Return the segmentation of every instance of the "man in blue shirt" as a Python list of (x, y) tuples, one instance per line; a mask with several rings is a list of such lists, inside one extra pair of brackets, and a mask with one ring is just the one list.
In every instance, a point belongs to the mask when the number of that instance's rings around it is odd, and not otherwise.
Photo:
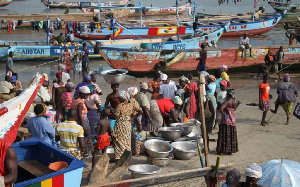
[(33, 117), (29, 119), (28, 124), (27, 126), (29, 131), (32, 133), (31, 137), (38, 138), (43, 141), (51, 145), (55, 146), (55, 140), (54, 142), (55, 135), (55, 131), (50, 122), (48, 121), (47, 120), (45, 116), (44, 116), (46, 109), (43, 104), (37, 104), (34, 108), (34, 112), (36, 115), (36, 117)]
[(82, 52), (82, 72), (83, 76), (85, 74), (89, 74), (89, 50), (87, 48), (87, 44), (85, 41), (83, 44), (83, 48), (81, 54)]

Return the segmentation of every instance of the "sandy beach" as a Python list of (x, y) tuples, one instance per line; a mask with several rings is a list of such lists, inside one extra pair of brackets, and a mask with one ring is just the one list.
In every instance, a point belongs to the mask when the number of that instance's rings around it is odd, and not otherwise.
[[(247, 72), (246, 70), (242, 73), (230, 73), (230, 66), (228, 74), (231, 78), (232, 84), (232, 88), (236, 89), (237, 98), (241, 103), (236, 112), (237, 122), (238, 140), (239, 152), (235, 154), (221, 157), (221, 164), (230, 163), (235, 163), (234, 167), (241, 172), (251, 163), (255, 162), (260, 165), (272, 159), (288, 159), (300, 162), (300, 148), (299, 150), (300, 141), (299, 120), (293, 116), (289, 125), (285, 125), (286, 120), (286, 116), (282, 108), (279, 108), (278, 112), (275, 116), (269, 111), (267, 117), (269, 124), (263, 128), (260, 124), (262, 113), (257, 106), (249, 106), (245, 104), (258, 103), (258, 86), (262, 80), (247, 75), (254, 72)], [(22, 82), (25, 88), (35, 72), (48, 73), (51, 83), (53, 79), (57, 68), (56, 63), (37, 67), (38, 62), (24, 62), (22, 63), (15, 63), (15, 69), (19, 70), (26, 67), (32, 67), (26, 70), (18, 72), (19, 78)], [(198, 156), (194, 156), (191, 160), (186, 161), (178, 160), (173, 160), (170, 165), (161, 168), (163, 173), (173, 172), (183, 170), (199, 168), (201, 167)], [(149, 81), (153, 78), (138, 78), (127, 76), (124, 81), (120, 85), (120, 90), (133, 86), (138, 86), (140, 81), (145, 80)], [(98, 74), (97, 83), (103, 91), (101, 98), (103, 104), (107, 95), (111, 92), (110, 85), (105, 82), (102, 76)], [(196, 178), (192, 180), (183, 181), (172, 184), (172, 186), (199, 186), (199, 183), (205, 187), (203, 178)], [(272, 103), (272, 108), (274, 108), (274, 103), (277, 97), (276, 90), (276, 86), (281, 81), (272, 77), (269, 81), (271, 88), (270, 92), (273, 96)], [(210, 142), (210, 150), (209, 157), (210, 165), (214, 165), (217, 157), (216, 150), (216, 142)], [(95, 70), (100, 66), (104, 69), (109, 69), (108, 65), (104, 62), (99, 60), (92, 60), (90, 66)], [(300, 74), (293, 72), (291, 75), (291, 80), (299, 89), (300, 85)], [(140, 156), (132, 158), (132, 164), (143, 163), (147, 163), (146, 156)], [(91, 168), (91, 158), (84, 158), (87, 165), (84, 169), (83, 176), (87, 175)], [(71, 82), (78, 83), (82, 80), (77, 74), (75, 77), (71, 77)], [(3, 74), (5, 69), (5, 63), (0, 63), (0, 74)], [(210, 136), (211, 139), (217, 139), (217, 135)], [(128, 172), (125, 178), (130, 178), (130, 173)], [(179, 78), (171, 78), (177, 82)], [(289, 68), (293, 69), (293, 65)], [(171, 186), (169, 184), (163, 186)], [(195, 82), (198, 79), (194, 78)]]

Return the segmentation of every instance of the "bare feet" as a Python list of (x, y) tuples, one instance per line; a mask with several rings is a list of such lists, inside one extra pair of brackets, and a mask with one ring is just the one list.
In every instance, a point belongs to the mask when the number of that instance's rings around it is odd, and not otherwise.
[(272, 109), (270, 109), (271, 112), (275, 114), (276, 114), (276, 111)]
[(268, 122), (265, 121), (264, 124), (267, 125), (268, 125)]
[(262, 126), (266, 126), (266, 124), (264, 123), (259, 124)]
[(285, 123), (285, 125), (289, 125), (289, 123)]

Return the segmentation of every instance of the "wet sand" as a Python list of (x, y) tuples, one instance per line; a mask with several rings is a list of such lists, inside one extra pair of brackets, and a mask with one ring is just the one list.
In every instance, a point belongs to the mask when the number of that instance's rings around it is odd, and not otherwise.
[[(232, 88), (237, 89), (237, 98), (241, 103), (236, 112), (239, 150), (236, 154), (221, 157), (221, 164), (233, 162), (238, 170), (243, 173), (245, 167), (254, 161), (260, 165), (272, 159), (288, 159), (300, 162), (300, 148), (299, 150), (300, 141), (299, 120), (294, 117), (291, 118), (289, 126), (285, 125), (286, 119), (286, 115), (280, 107), (276, 116), (268, 112), (267, 118), (269, 125), (262, 127), (260, 124), (262, 113), (257, 106), (251, 106), (245, 105), (251, 103), (258, 103), (258, 85), (262, 81), (247, 75), (254, 72), (234, 73), (229, 73), (232, 83)], [(177, 160), (173, 160), (168, 167), (162, 167), (162, 173), (174, 172), (177, 171), (197, 168), (201, 167), (198, 156), (194, 156), (191, 160), (185, 161)], [(33, 67), (25, 71), (19, 72), (19, 78), (25, 87), (35, 72), (48, 73), (51, 83), (57, 68), (54, 64), (40, 67)], [(151, 78), (138, 78), (127, 76), (122, 84), (120, 84), (120, 90), (125, 89), (131, 86), (138, 86), (140, 81), (145, 80), (151, 81)], [(103, 104), (107, 95), (111, 92), (110, 85), (105, 82), (102, 76), (98, 75), (97, 83), (103, 91), (101, 98)], [(197, 186), (204, 185), (203, 178), (172, 183), (173, 186)], [(274, 102), (277, 97), (276, 90), (276, 86), (280, 81), (274, 78), (269, 80), (271, 88), (270, 92), (273, 96), (272, 103), (272, 108), (274, 108)], [(214, 165), (216, 160), (217, 155), (215, 150), (216, 146), (216, 142), (210, 142), (210, 147), (211, 151), (209, 155), (210, 165)], [(103, 69), (110, 69), (104, 61), (92, 60), (91, 67), (95, 69), (101, 65)], [(25, 62), (21, 63), (15, 63), (15, 69), (20, 69), (26, 67), (37, 65), (39, 63), (33, 62)], [(300, 89), (300, 74), (293, 72), (291, 80)], [(139, 156), (132, 159), (132, 164), (143, 163), (147, 163), (145, 156)], [(84, 176), (89, 172), (91, 165), (91, 159), (84, 159), (88, 166), (84, 168)], [(77, 83), (81, 82), (81, 78), (77, 74), (75, 78), (71, 76), (71, 81)], [(4, 63), (0, 63), (0, 74), (4, 73), (5, 67)], [(217, 134), (210, 137), (211, 138), (217, 139)], [(131, 177), (128, 171), (126, 177)], [(177, 82), (179, 78), (172, 78)]]

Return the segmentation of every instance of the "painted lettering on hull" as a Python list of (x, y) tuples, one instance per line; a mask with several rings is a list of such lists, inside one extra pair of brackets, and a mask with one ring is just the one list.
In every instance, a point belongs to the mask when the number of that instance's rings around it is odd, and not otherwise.
[(23, 49), (22, 52), (22, 54), (45, 54), (45, 53), (44, 49)]

